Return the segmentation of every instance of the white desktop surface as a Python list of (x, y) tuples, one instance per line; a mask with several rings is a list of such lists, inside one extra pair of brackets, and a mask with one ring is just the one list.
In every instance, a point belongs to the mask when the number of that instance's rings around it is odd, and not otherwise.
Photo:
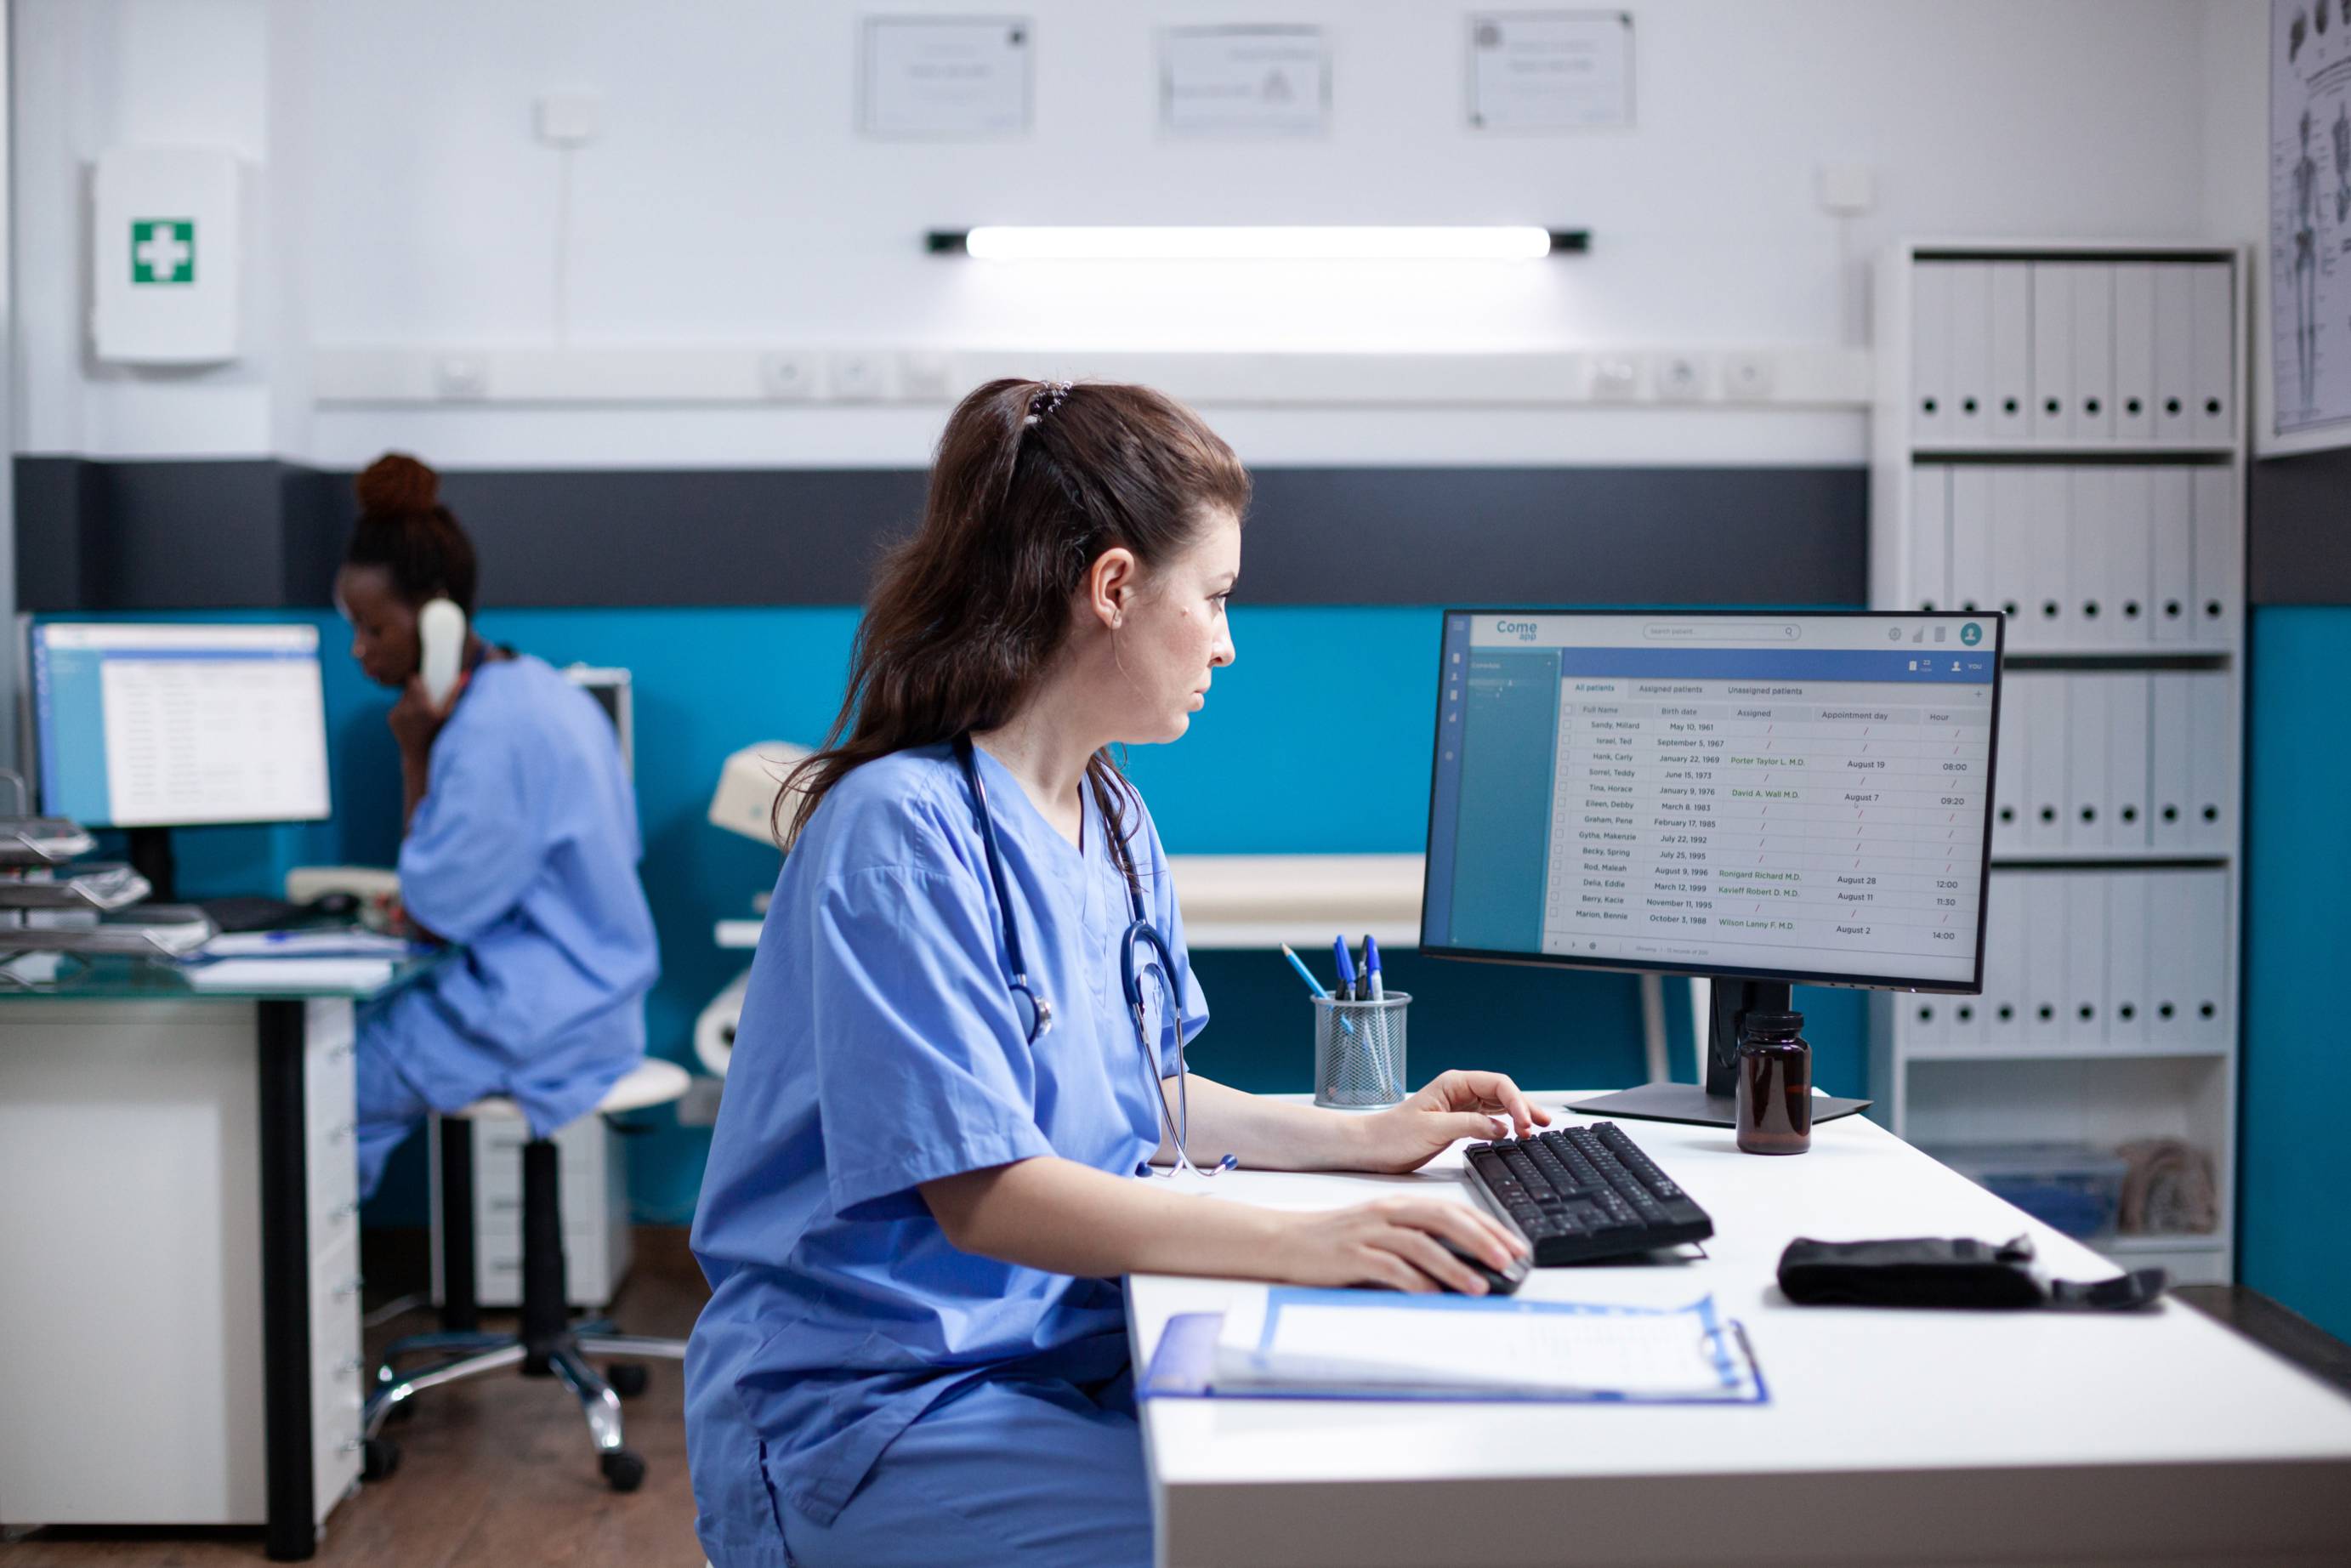
[[(1932, 1161), (1860, 1115), (1819, 1126), (1804, 1156), (1742, 1155), (1728, 1130), (1640, 1121), (1625, 1127), (1715, 1219), (1703, 1261), (1535, 1270), (1521, 1298), (1681, 1303), (1707, 1292), (1745, 1326), (1771, 1396), (1765, 1407), (1408, 1404), (1218, 1399), (1145, 1401), (1143, 1420), (1164, 1564), (1510, 1563), (2347, 1563), (2351, 1552), (2351, 1400), (2188, 1306), (2168, 1301), (2147, 1313), (1976, 1312), (1793, 1306), (1776, 1290), (1775, 1263), (1788, 1240), (1968, 1235), (1998, 1241), (2029, 1229), (2045, 1264), (2061, 1278), (2100, 1279), (2114, 1266)], [(1226, 1198), (1297, 1208), (1332, 1207), (1407, 1188), (1467, 1198), (1457, 1149), (1411, 1178), (1239, 1172), (1192, 1185)], [(1234, 1281), (1140, 1275), (1130, 1281), (1130, 1327), (1140, 1369), (1171, 1313), (1218, 1309), (1258, 1286)]]

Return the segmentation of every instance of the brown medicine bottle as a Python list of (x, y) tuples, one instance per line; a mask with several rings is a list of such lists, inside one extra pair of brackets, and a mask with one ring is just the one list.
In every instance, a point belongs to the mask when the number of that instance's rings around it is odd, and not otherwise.
[(1736, 1088), (1736, 1141), (1741, 1151), (1759, 1154), (1800, 1154), (1809, 1150), (1813, 1092), (1812, 1051), (1801, 1032), (1804, 1021), (1801, 1013), (1756, 1011), (1744, 1015), (1737, 1054)]

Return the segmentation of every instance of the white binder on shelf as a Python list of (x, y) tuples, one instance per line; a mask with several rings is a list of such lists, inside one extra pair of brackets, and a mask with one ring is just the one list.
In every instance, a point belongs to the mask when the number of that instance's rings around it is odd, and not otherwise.
[(2037, 607), (2030, 600), (2035, 498), (2031, 476), (2038, 470), (2005, 465), (1990, 469), (1990, 546), (1992, 604), (2008, 617), (2005, 643), (2008, 652), (2040, 652), (2045, 645), (2045, 633)]
[(2107, 998), (2105, 992), (2106, 949), (2108, 941), (2106, 878), (2102, 873), (2084, 872), (2064, 876), (2066, 1001), (2064, 1023), (2067, 1039), (2074, 1044), (2099, 1044), (2106, 1039)]
[(2114, 268), (2105, 263), (2076, 264), (2070, 268), (2073, 294), (2070, 322), (2074, 340), (2072, 379), (2074, 439), (2087, 445), (2113, 440), (2115, 433), (2114, 379), (2114, 340), (2115, 309)]
[(2066, 808), (2069, 798), (2066, 772), (2069, 716), (2067, 713), (2068, 677), (2058, 676), (2035, 679), (2032, 706), (2023, 714), (2028, 767), (2024, 780), (2024, 852), (2031, 855), (2064, 849), (2066, 841)]
[(1991, 439), (2002, 444), (2026, 443), (2031, 434), (2032, 366), (2032, 265), (2021, 262), (1990, 263), (1991, 278)]
[(2189, 676), (2175, 673), (2158, 673), (2150, 676), (2149, 847), (2171, 854), (2188, 853), (2191, 847), (2189, 795), (2193, 786), (2189, 753), (2192, 742)]
[(1991, 470), (1976, 465), (1954, 465), (1949, 471), (1950, 580), (1948, 590), (1958, 610), (1966, 612), (1984, 612), (1995, 608), (1991, 544)]
[(2116, 440), (2126, 443), (2146, 443), (2154, 439), (2154, 266), (2145, 263), (2125, 263), (2114, 267), (2114, 394)]
[(2154, 265), (2154, 437), (2159, 444), (2191, 444), (2196, 435), (2196, 422), (2191, 413), (2196, 381), (2193, 360), (2191, 280), (2195, 264), (2166, 262)]
[(2233, 803), (2240, 769), (2240, 753), (2230, 676), (2220, 671), (2175, 676), (2189, 687), (2190, 781), (2187, 803), (2190, 815), (2189, 846), (2199, 853), (2226, 854), (2233, 852), (2236, 834)]
[(1945, 440), (1960, 444), (1981, 444), (1991, 439), (1990, 410), (1991, 371), (1991, 268), (1989, 263), (1945, 263), (1950, 309), (1951, 418), (1946, 428)]
[(2228, 902), (2230, 881), (2227, 872), (2210, 870), (2179, 873), (2188, 887), (2187, 901), (2189, 915), (2189, 943), (2185, 1003), (2189, 1010), (2188, 1028), (2189, 1037), (2199, 1044), (2220, 1046), (2229, 1043), (2232, 1025), (2226, 1004), (2231, 949)]
[(2189, 1025), (2193, 1015), (2191, 962), (2198, 928), (2193, 909), (2194, 879), (2190, 873), (2167, 871), (2148, 874), (2148, 1040), (2155, 1045), (2184, 1045), (2193, 1039)]
[(2106, 1040), (2113, 1047), (2143, 1044), (2147, 1038), (2147, 887), (2152, 874), (2140, 872), (2114, 872), (2101, 878), (2107, 890), (2106, 1002)]
[(2071, 488), (2065, 468), (2038, 465), (2018, 471), (2024, 476), (2027, 507), (2025, 615), (2038, 629), (2036, 646), (2045, 650), (2064, 648), (2076, 643), (2079, 621), (2073, 610), (2068, 570), (2073, 526)]
[(1991, 956), (1987, 950), (1986, 995), (1946, 997), (1941, 998), (1948, 1019), (1946, 1042), (1952, 1047), (1980, 1047), (1986, 1039), (1986, 1005), (1990, 988), (1989, 969)]
[(2104, 811), (2106, 847), (2116, 852), (2144, 852), (2150, 844), (2147, 785), (2150, 768), (2150, 677), (2143, 674), (2122, 674), (2106, 678), (2107, 759), (2106, 777), (2109, 794)]
[(2196, 628), (2190, 612), (2193, 584), (2190, 471), (2170, 466), (2150, 470), (2152, 601), (2152, 642), (2158, 644), (2186, 643)]
[(2081, 466), (2059, 471), (2066, 486), (2068, 607), (2075, 646), (2098, 649), (2111, 645), (2116, 639), (2113, 622), (2119, 614), (2112, 595), (2113, 542), (2110, 538), (2113, 470), (2101, 466)]
[(1947, 465), (1925, 463), (1913, 469), (1910, 524), (1910, 576), (1907, 603), (1921, 611), (1933, 612), (1951, 609), (1948, 589), (1951, 539), (1949, 513), (1950, 474)]
[(2011, 857), (2023, 853), (2027, 812), (2027, 779), (2030, 769), (2029, 728), (2023, 716), (2032, 706), (2043, 677), (2025, 674), (2009, 674), (2001, 695), (1993, 760), (1991, 852), (1994, 857)]
[(2074, 438), (2074, 418), (2076, 407), (2072, 383), (2074, 346), (2072, 320), (2075, 264), (2043, 262), (2031, 264), (2032, 400), (2029, 423), (2032, 440), (2038, 444), (2065, 444)]
[(1916, 444), (1929, 445), (1949, 440), (1953, 419), (1950, 392), (1952, 326), (1949, 264), (1919, 263), (1912, 267), (1912, 439)]
[(2026, 874), (2026, 947), (2024, 956), (2024, 1039), (2034, 1045), (2062, 1044), (2067, 1035), (2065, 963), (2068, 948), (2064, 929), (2067, 909), (2064, 873), (2038, 872)]
[(2242, 549), (2237, 475), (2233, 467), (2223, 465), (2194, 469), (2191, 485), (2192, 589), (2195, 610), (2191, 640), (2219, 646), (2234, 646), (2239, 635)]
[(1949, 1004), (1957, 998), (1929, 994), (1913, 994), (1900, 998), (1897, 1005), (1904, 1009), (1907, 1032), (1912, 1049), (1932, 1049), (1946, 1044), (1949, 1038)]
[(2116, 678), (2103, 674), (2075, 674), (2061, 677), (2067, 685), (2067, 730), (2069, 808), (2065, 826), (2065, 844), (2071, 850), (2102, 850), (2106, 847), (2107, 815), (2112, 799), (2108, 779), (2110, 722), (2108, 712)]
[(2106, 470), (2108, 494), (2105, 525), (2107, 532), (2110, 591), (2116, 601), (2109, 629), (2110, 643), (2125, 649), (2150, 645), (2156, 612), (2152, 602), (2153, 551), (2153, 476), (2147, 467), (2126, 465)]
[(1984, 1041), (1988, 1046), (2012, 1048), (2025, 1040), (2024, 956), (2029, 937), (2025, 894), (2027, 873), (1996, 871), (1991, 875), (1987, 898), (1985, 985), (1981, 1009)]
[(2233, 346), (2235, 326), (2231, 306), (2231, 268), (2229, 263), (2197, 263), (2189, 270), (2192, 373), (2192, 438), (2200, 444), (2220, 446), (2231, 444), (2236, 437), (2238, 398)]

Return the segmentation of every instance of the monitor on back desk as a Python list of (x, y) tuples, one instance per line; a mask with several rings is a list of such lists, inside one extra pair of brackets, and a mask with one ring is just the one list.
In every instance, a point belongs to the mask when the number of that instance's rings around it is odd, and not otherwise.
[(1705, 1085), (1652, 1085), (1586, 1108), (1729, 1124), (1739, 1016), (1749, 1010), (1785, 1010), (1792, 983), (1974, 994), (1980, 990), (2001, 622), (1997, 615), (1448, 610), (1444, 617), (1421, 946), (1437, 956), (1714, 977)]
[(330, 810), (319, 632), (310, 624), (69, 622), (42, 622), (32, 632), (33, 707), (43, 810), (86, 824), (131, 830), (132, 860), (164, 901), (172, 898), (171, 827), (324, 820)]

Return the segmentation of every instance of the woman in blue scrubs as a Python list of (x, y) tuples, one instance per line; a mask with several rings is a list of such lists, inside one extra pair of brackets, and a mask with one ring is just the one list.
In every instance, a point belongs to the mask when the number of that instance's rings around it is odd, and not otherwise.
[[(1187, 410), (1142, 387), (998, 381), (974, 392), (950, 416), (918, 532), (885, 561), (856, 643), (847, 698), (829, 744), (789, 780), (789, 852), (754, 963), (692, 1239), (714, 1290), (687, 1355), (687, 1426), (702, 1544), (717, 1568), (981, 1563), (1125, 1568), (1151, 1559), (1149, 1515), (1118, 1279), (1133, 1271), (1186, 1272), (1319, 1284), (1483, 1291), (1447, 1242), (1502, 1267), (1518, 1242), (1468, 1205), (1404, 1197), (1333, 1213), (1283, 1213), (1176, 1192), (1140, 1173), (1180, 1154), (1162, 1127), (1181, 1046), (1206, 1023), (1159, 836), (1108, 747), (1179, 738), (1234, 651), (1226, 624), (1249, 481), (1230, 449)], [(1548, 1120), (1499, 1074), (1450, 1072), (1396, 1111), (1361, 1117), (1269, 1102), (1190, 1077), (1189, 1152), (1262, 1168), (1410, 1171), (1460, 1137), (1491, 1136)], [(1128, 1011), (1121, 953), (1137, 914), (1164, 936), (1168, 985), (1149, 984), (1144, 1020)]]
[[(353, 628), (352, 653), (371, 679), (402, 693), (389, 717), (402, 757), (404, 833), (398, 859), (402, 903), (412, 923), (464, 948), (433, 974), (361, 1016), (355, 1057), (361, 1193), (372, 1193), (389, 1156), (431, 1111), (451, 1111), (492, 1093), (512, 1098), (541, 1137), (586, 1113), (643, 1054), (643, 997), (659, 973), (653, 926), (635, 867), (642, 855), (633, 796), (611, 724), (593, 699), (541, 660), (490, 646), (472, 630), (477, 570), (472, 544), (438, 496), (438, 476), (411, 456), (389, 454), (358, 476), (359, 519), (336, 582), (336, 601)], [(460, 684), (436, 706), (421, 684), (418, 611), (444, 596), (466, 615)]]

